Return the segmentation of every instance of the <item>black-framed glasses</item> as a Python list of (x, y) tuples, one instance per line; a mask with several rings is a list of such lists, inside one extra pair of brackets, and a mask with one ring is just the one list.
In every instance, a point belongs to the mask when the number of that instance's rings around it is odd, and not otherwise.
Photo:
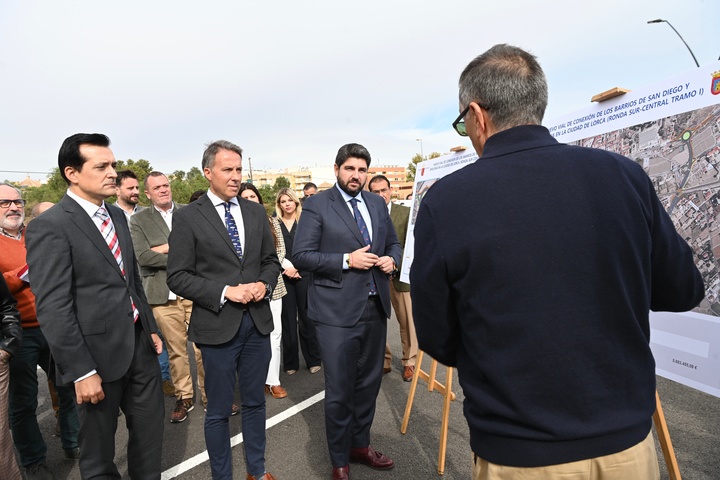
[(14, 203), (17, 207), (22, 208), (24, 207), (26, 203), (25, 200), (21, 199), (16, 199), (12, 200), (8, 199), (0, 199), (0, 208), (9, 208), (12, 203)]
[(456, 120), (452, 124), (452, 126), (457, 133), (461, 136), (468, 136), (465, 123), (464, 118), (469, 111), (470, 107), (469, 104), (459, 115)]
[[(463, 110), (452, 124), (452, 126), (457, 133), (461, 136), (468, 136), (465, 123), (464, 118), (470, 110), (470, 103), (464, 110)], [(488, 108), (474, 101), (481, 109), (488, 110)]]

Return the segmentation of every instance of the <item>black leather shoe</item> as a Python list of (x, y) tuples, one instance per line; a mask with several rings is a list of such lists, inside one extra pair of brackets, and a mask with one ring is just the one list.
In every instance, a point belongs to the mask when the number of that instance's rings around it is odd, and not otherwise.
[(70, 460), (76, 460), (80, 458), (80, 451), (79, 447), (75, 447), (77, 448), (69, 449), (64, 449), (64, 458)]

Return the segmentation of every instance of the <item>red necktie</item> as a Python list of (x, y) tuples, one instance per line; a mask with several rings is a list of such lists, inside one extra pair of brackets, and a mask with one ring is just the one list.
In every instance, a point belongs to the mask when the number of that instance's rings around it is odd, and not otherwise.
[[(104, 238), (120, 269), (123, 276), (125, 275), (124, 265), (117, 235), (110, 217), (107, 211), (104, 207), (101, 207), (97, 210), (96, 215), (102, 222), (100, 226), (100, 231)], [(131, 304), (133, 309), (134, 321), (135, 323), (139, 317), (139, 312), (131, 296)]]

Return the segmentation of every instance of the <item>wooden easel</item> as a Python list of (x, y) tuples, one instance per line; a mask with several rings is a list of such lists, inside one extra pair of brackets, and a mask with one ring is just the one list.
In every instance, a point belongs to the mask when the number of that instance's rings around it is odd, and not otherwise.
[(670, 437), (662, 407), (658, 393), (656, 390), (656, 410), (653, 416), (653, 420), (658, 438), (668, 471), (670, 480), (681, 480), (681, 475)]
[[(441, 429), (437, 471), (439, 475), (444, 475), (447, 442), (450, 402), (455, 400), (456, 396), (452, 391), (453, 368), (447, 366), (446, 383), (442, 384), (436, 380), (436, 375), (438, 363), (434, 358), (432, 360), (429, 374), (422, 370), (423, 351), (419, 350), (416, 365), (401, 426), (401, 433), (406, 434), (419, 378), (427, 383), (428, 391), (437, 391), (443, 395), (444, 399), (442, 414)], [(656, 410), (653, 416), (653, 421), (669, 475), (670, 480), (682, 480), (674, 450), (668, 429), (659, 395), (656, 390)]]
[(450, 406), (450, 402), (455, 400), (456, 396), (452, 391), (452, 387), (453, 367), (447, 367), (446, 378), (446, 383), (442, 384), (436, 380), (436, 375), (438, 363), (434, 358), (432, 360), (429, 374), (422, 370), (422, 363), (424, 352), (419, 349), (417, 357), (415, 371), (412, 381), (404, 415), (401, 427), (401, 434), (406, 433), (410, 415), (418, 382), (420, 378), (427, 383), (428, 391), (432, 391), (436, 390), (444, 396), (440, 437), (440, 441), (437, 471), (439, 475), (444, 475), (448, 430), (448, 426)]

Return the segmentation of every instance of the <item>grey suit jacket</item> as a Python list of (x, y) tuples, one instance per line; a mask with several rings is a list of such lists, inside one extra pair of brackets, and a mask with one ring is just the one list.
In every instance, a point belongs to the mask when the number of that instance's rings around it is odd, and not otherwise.
[[(221, 298), (224, 287), (261, 281), (274, 288), (280, 271), (280, 267), (266, 213), (262, 205), (242, 199), (238, 199), (242, 213), (245, 236), (242, 262), (237, 256), (225, 226), (206, 193), (196, 201), (177, 211), (173, 216), (173, 227), (170, 234), (167, 273), (168, 286), (173, 292), (194, 302), (189, 329), (189, 340), (202, 344), (217, 345), (231, 340), (239, 328), (245, 305), (229, 301), (221, 306)], [(248, 303), (247, 307), (258, 330), (263, 334), (269, 334), (273, 329), (273, 322), (268, 300)]]
[[(369, 270), (343, 269), (343, 255), (354, 251), (365, 246), (361, 233), (351, 212), (337, 188), (333, 187), (306, 199), (294, 239), (292, 260), (297, 269), (313, 272), (312, 280), (308, 290), (308, 316), (317, 322), (338, 326), (351, 326), (356, 324), (363, 312), (372, 278), (375, 282), (386, 316), (390, 317), (391, 308), (389, 288), (389, 276), (376, 267)], [(402, 249), (395, 233), (385, 202), (380, 196), (363, 190), (361, 194), (369, 211), (373, 230), (371, 252), (379, 256), (391, 256), (399, 264)]]
[(105, 382), (119, 380), (127, 371), (134, 355), (135, 333), (130, 296), (140, 312), (140, 322), (152, 345), (150, 334), (159, 330), (146, 299), (136, 265), (134, 250), (124, 213), (117, 207), (106, 204), (117, 234), (124, 263), (125, 277), (121, 272), (116, 261), (96, 225), (78, 203), (66, 195), (60, 202), (29, 224), (26, 233), (27, 257), (33, 290), (35, 294), (38, 320), (56, 363), (58, 385), (68, 384), (95, 369)]
[[(158, 210), (151, 206), (133, 215), (130, 219), (130, 231), (141, 272), (142, 281), (148, 301), (152, 305), (162, 305), (168, 301), (169, 291), (166, 272), (168, 255), (151, 250), (151, 248), (168, 243), (170, 230)], [(183, 205), (174, 204), (173, 217)]]

